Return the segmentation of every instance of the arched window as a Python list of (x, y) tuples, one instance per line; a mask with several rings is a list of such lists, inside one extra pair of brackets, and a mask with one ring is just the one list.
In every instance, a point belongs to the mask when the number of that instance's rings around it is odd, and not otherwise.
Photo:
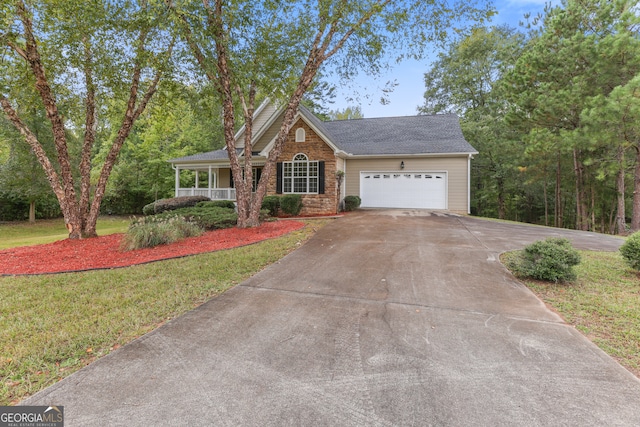
[(296, 130), (295, 137), (295, 142), (305, 142), (306, 138), (306, 134), (305, 129), (301, 127)]
[(282, 193), (318, 193), (319, 173), (319, 161), (309, 161), (307, 156), (302, 153), (298, 153), (293, 158), (291, 162), (283, 162), (282, 167)]

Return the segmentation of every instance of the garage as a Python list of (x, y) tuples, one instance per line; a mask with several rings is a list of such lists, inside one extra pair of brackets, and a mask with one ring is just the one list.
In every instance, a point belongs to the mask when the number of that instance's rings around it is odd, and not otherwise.
[(384, 171), (386, 172), (360, 172), (360, 196), (362, 200), (361, 207), (440, 209), (447, 209), (447, 174), (443, 172), (406, 172), (402, 171), (394, 172)]

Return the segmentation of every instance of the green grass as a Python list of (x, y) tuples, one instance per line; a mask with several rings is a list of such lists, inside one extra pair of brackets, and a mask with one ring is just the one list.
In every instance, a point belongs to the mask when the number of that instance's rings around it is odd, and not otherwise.
[[(33, 224), (26, 222), (10, 222), (0, 223), (0, 250), (15, 247), (49, 243), (60, 240), (66, 239), (68, 235), (63, 219), (54, 219), (52, 220), (38, 220)], [(130, 221), (129, 217), (111, 216), (104, 216), (99, 218), (96, 229), (99, 235), (103, 235), (126, 232)]]
[(98, 358), (190, 310), (254, 274), (296, 248), (330, 220), (312, 220), (302, 229), (284, 236), (245, 247), (119, 269), (90, 272), (34, 276), (0, 277), (0, 405), (15, 404), (26, 397), (54, 383)]
[(576, 268), (577, 278), (573, 283), (559, 284), (528, 280), (523, 282), (549, 306), (561, 315), (566, 322), (573, 325), (603, 350), (640, 378), (640, 282), (639, 273), (628, 267), (619, 252), (602, 252), (580, 251), (582, 261)]

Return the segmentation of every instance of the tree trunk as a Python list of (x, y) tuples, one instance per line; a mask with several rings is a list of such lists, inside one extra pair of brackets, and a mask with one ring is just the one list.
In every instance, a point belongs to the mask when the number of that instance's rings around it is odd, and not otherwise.
[(586, 198), (584, 186), (584, 167), (579, 157), (579, 151), (574, 149), (573, 154), (575, 178), (576, 198), (576, 229), (586, 231), (589, 229), (587, 210), (586, 203)]
[(32, 224), (36, 222), (35, 212), (36, 204), (35, 200), (31, 200), (29, 206), (29, 223), (33, 223)]
[(632, 212), (631, 231), (634, 232), (640, 230), (640, 146), (637, 145), (635, 146), (636, 154), (634, 176), (634, 180), (633, 203)]
[(625, 195), (625, 178), (624, 155), (624, 147), (620, 146), (618, 149), (617, 157), (619, 170), (618, 171), (616, 184), (617, 200), (616, 225), (616, 234), (622, 234), (626, 233), (626, 228)]
[(562, 228), (563, 226), (563, 210), (561, 192), (561, 169), (560, 156), (558, 153), (556, 172), (555, 198), (555, 204), (554, 221), (555, 227)]

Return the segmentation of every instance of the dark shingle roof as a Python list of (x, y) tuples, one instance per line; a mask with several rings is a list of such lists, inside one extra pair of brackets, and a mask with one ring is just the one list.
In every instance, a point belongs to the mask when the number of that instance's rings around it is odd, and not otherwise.
[(444, 153), (476, 153), (475, 149), (465, 140), (461, 130), (458, 116), (451, 114), (440, 114), (436, 115), (427, 115), (347, 120), (321, 123), (328, 134), (336, 145), (346, 152), (353, 155), (378, 155)]
[[(227, 149), (220, 149), (214, 151), (206, 152), (178, 158), (167, 160), (171, 163), (180, 162), (200, 162), (216, 160), (229, 160)], [(242, 149), (237, 149), (238, 154), (242, 153)]]
[[(453, 114), (422, 115), (399, 117), (370, 118), (327, 122), (323, 122), (307, 109), (301, 106), (300, 111), (305, 118), (328, 138), (339, 149), (351, 155), (362, 156), (429, 154), (476, 153), (478, 152), (465, 140), (460, 127), (459, 118)], [(168, 162), (194, 162), (220, 160), (228, 160), (226, 149), (213, 151), (170, 160)], [(238, 149), (239, 154), (243, 149)]]

